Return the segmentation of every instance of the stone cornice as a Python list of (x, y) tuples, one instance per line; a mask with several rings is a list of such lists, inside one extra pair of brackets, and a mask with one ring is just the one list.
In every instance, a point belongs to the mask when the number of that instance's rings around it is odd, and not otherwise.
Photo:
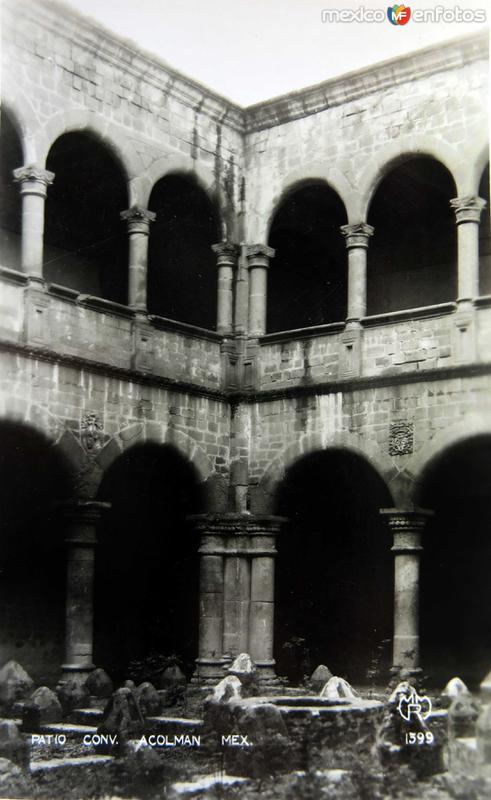
[(408, 82), (415, 81), (438, 72), (459, 68), (474, 61), (487, 59), (489, 54), (488, 35), (486, 33), (462, 37), (426, 48), (404, 56), (382, 62), (270, 100), (256, 104), (245, 109), (245, 128), (247, 133), (263, 130), (323, 111), (329, 108), (350, 102), (366, 95)]

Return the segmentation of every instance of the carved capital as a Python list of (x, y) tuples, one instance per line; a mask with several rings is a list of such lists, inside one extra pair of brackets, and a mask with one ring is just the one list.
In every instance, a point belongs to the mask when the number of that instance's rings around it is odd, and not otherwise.
[(227, 241), (223, 241), (211, 246), (212, 251), (217, 255), (217, 266), (228, 266), (233, 267), (237, 262), (239, 251), (239, 246)]
[(455, 212), (457, 225), (468, 222), (479, 223), (482, 210), (486, 205), (486, 201), (478, 196), (462, 196), (450, 200), (450, 205)]
[(345, 236), (347, 249), (356, 248), (368, 248), (368, 243), (369, 239), (374, 233), (374, 228), (366, 223), (362, 222), (362, 223), (343, 225), (340, 229), (342, 234)]
[(255, 244), (253, 245), (249, 245), (246, 250), (246, 255), (249, 268), (259, 267), (268, 268), (270, 259), (274, 257), (275, 253), (274, 249), (266, 245), (260, 244)]
[(156, 213), (138, 205), (133, 205), (132, 207), (120, 213), (120, 218), (128, 223), (128, 232), (131, 234), (138, 233), (148, 235), (150, 222), (156, 221)]
[(435, 513), (431, 510), (423, 509), (404, 510), (402, 509), (381, 509), (379, 513), (383, 516), (394, 537), (392, 551), (396, 553), (406, 554), (418, 552), (423, 549), (421, 544), (422, 534), (429, 518)]
[(55, 177), (54, 173), (32, 164), (13, 170), (14, 181), (20, 184), (20, 190), (21, 194), (34, 194), (45, 198), (47, 194), (47, 187), (53, 183)]

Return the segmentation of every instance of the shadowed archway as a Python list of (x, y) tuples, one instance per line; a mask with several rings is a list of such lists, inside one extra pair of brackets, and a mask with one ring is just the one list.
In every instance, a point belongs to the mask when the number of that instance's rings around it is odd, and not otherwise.
[(65, 586), (66, 564), (63, 527), (57, 509), (57, 503), (70, 498), (71, 484), (67, 465), (56, 447), (38, 431), (28, 426), (12, 422), (0, 422), (0, 605), (2, 609), (2, 623), (0, 629), (0, 664), (14, 658), (39, 682), (54, 684), (59, 676), (59, 669), (63, 659), (65, 616)]
[(276, 211), (272, 220), (268, 243), (276, 251), (268, 272), (268, 291), (267, 332), (300, 328), (344, 320), (346, 316), (347, 292), (347, 268), (345, 243), (340, 228), (347, 220), (345, 208), (338, 194), (323, 181), (310, 181), (290, 191), (283, 200)]
[(455, 215), (450, 206), (450, 200), (456, 196), (455, 182), (448, 170), (437, 160), (427, 156), (409, 156), (390, 170), (381, 181), (375, 192), (369, 208), (368, 221), (375, 231), (368, 248), (367, 311), (370, 315), (452, 301), (457, 297), (457, 264)]
[(186, 515), (202, 511), (201, 491), (194, 468), (171, 446), (148, 443), (134, 446), (117, 459), (107, 471), (100, 488), (99, 499), (111, 502), (112, 507), (99, 526), (96, 559), (94, 659), (97, 664), (105, 667), (117, 678), (128, 677), (128, 665), (155, 655), (177, 655), (190, 673), (197, 652), (198, 618), (198, 569), (197, 542), (185, 522)]
[[(290, 519), (280, 535), (278, 546), (276, 604), (276, 656), (279, 674), (285, 674), (296, 683), (320, 663), (325, 663), (333, 673), (361, 683), (379, 680), (389, 665), (392, 630), (393, 586), (393, 566), (390, 537), (380, 518), (379, 509), (391, 504), (390, 494), (381, 478), (365, 459), (347, 450), (332, 449), (304, 456), (290, 468), (278, 490), (276, 512)], [(297, 639), (304, 640), (299, 648)]]
[(450, 447), (431, 461), (422, 479), (419, 502), (422, 507), (434, 510), (435, 514), (425, 530), (421, 569), (421, 599), (420, 603), (422, 664), (433, 685), (443, 686), (453, 675), (458, 675), (468, 684), (476, 686), (491, 667), (491, 583), (489, 579), (491, 560), (491, 435), (474, 437)]

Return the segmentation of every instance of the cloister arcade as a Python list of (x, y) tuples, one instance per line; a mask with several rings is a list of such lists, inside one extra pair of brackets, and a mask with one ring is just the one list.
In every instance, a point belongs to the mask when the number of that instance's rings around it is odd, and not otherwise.
[[(46, 166), (22, 168), (22, 141), (13, 116), (2, 108), (2, 259), (45, 281), (125, 305), (136, 310), (210, 329), (226, 329), (234, 315), (232, 286), (240, 248), (222, 238), (220, 199), (193, 171), (191, 164), (156, 179), (150, 192), (134, 189), (144, 185), (143, 176), (129, 179), (125, 165), (120, 162), (117, 147), (85, 128), (61, 134), (47, 149)], [(405, 152), (402, 145), (398, 156), (379, 166), (370, 186), (360, 186), (358, 203), (342, 196), (323, 179), (309, 178), (288, 186), (271, 213), (267, 243), (250, 246), (245, 255), (249, 288), (249, 331), (252, 335), (362, 319), (367, 316), (469, 299), (488, 292), (489, 214), (481, 212), (489, 198), (489, 165), (478, 173), (474, 195), (459, 196), (460, 188), (449, 167), (432, 154)], [(362, 206), (366, 196), (366, 219), (350, 220), (357, 205)], [(138, 194), (148, 196), (147, 206), (128, 202)], [(483, 157), (479, 152), (474, 173)]]
[[(295, 684), (319, 663), (359, 684), (386, 680), (390, 668), (440, 684), (456, 673), (474, 687), (490, 669), (491, 609), (488, 573), (491, 508), (489, 376), (491, 253), (488, 150), (483, 129), (464, 146), (429, 123), (426, 82), (410, 108), (420, 107), (421, 123), (394, 133), (386, 84), (398, 86), (395, 76), (369, 72), (335, 90), (336, 103), (298, 108), (298, 95), (244, 111), (176, 74), (166, 84), (172, 104), (141, 97), (133, 118), (118, 117), (124, 90), (110, 113), (97, 113), (78, 88), (41, 111), (7, 76), (0, 118), (0, 281), (6, 288), (0, 346), (7, 370), (0, 390), (0, 597), (7, 622), (0, 634), (0, 658), (19, 660), (33, 675), (54, 684), (60, 672), (85, 674), (97, 664), (123, 680), (131, 662), (158, 652), (178, 655), (189, 678), (216, 682), (235, 655), (249, 651), (265, 684), (284, 674)], [(353, 84), (350, 107), (365, 95), (383, 109), (362, 148), (342, 139), (359, 130), (343, 98)], [(446, 62), (425, 62), (425, 80), (463, 66), (452, 49)], [(417, 64), (410, 62), (399, 78), (418, 84)], [(470, 68), (477, 64), (481, 45), (465, 50)], [(297, 148), (304, 141), (319, 142), (319, 153)], [(60, 65), (41, 59), (48, 78)], [(330, 158), (327, 146), (344, 152)]]

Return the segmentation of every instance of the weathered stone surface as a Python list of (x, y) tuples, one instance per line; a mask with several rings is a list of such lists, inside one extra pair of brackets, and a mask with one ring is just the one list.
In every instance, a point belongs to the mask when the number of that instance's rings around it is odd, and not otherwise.
[(476, 725), (476, 733), (477, 755), (479, 763), (484, 764), (491, 764), (491, 705), (486, 705), (477, 720)]
[(229, 674), (237, 677), (245, 688), (248, 689), (254, 684), (257, 672), (255, 663), (247, 653), (243, 653), (236, 657), (232, 664), (228, 669)]
[(9, 797), (23, 797), (27, 796), (29, 783), (19, 766), (14, 763), (10, 760), (0, 756), (0, 796), (5, 798)]
[(32, 679), (20, 664), (14, 660), (10, 660), (4, 665), (0, 671), (0, 704), (9, 707), (15, 702), (26, 697), (32, 691), (33, 685)]
[(119, 748), (123, 748), (124, 745), (129, 739), (142, 734), (144, 729), (144, 720), (134, 694), (129, 687), (122, 687), (114, 692), (107, 704), (105, 708), (102, 721), (98, 728), (98, 733), (117, 735)]
[(110, 677), (103, 668), (97, 668), (90, 673), (86, 681), (86, 687), (91, 695), (102, 698), (110, 697), (113, 692), (113, 683)]
[(321, 698), (336, 700), (355, 700), (359, 695), (350, 685), (346, 680), (337, 676), (332, 676), (324, 686), (320, 694)]
[(215, 686), (211, 695), (206, 699), (216, 702), (225, 703), (232, 699), (239, 699), (242, 695), (242, 684), (240, 680), (237, 676), (228, 676), (223, 679)]
[(177, 686), (185, 686), (187, 682), (186, 677), (178, 665), (175, 664), (166, 668), (161, 674), (159, 684), (159, 688), (166, 689)]
[(41, 725), (58, 722), (62, 720), (63, 716), (63, 711), (62, 706), (56, 694), (47, 687), (39, 687), (24, 705), (23, 712), (23, 728), (26, 730), (35, 730)]
[(295, 747), (289, 737), (288, 730), (280, 710), (274, 705), (267, 703), (260, 703), (252, 705), (232, 704), (233, 712), (231, 734), (236, 733), (247, 740), (249, 746), (235, 748), (231, 747), (225, 748), (225, 764), (227, 771), (236, 774), (259, 778), (290, 769)]
[(449, 707), (453, 700), (457, 697), (470, 694), (468, 689), (464, 682), (459, 677), (453, 677), (447, 684), (441, 694), (440, 703), (443, 707)]
[(27, 742), (21, 737), (17, 726), (13, 720), (0, 720), (0, 760), (8, 759), (21, 767), (27, 766), (29, 759), (29, 748)]
[(448, 710), (448, 728), (449, 738), (456, 738), (473, 737), (475, 734), (475, 726), (481, 710), (481, 706), (479, 702), (469, 694), (462, 694), (454, 698)]
[(56, 692), (63, 708), (65, 712), (69, 712), (74, 709), (87, 706), (90, 696), (88, 689), (84, 682), (77, 677), (72, 677), (65, 680), (60, 681), (56, 688)]
[(140, 709), (143, 716), (151, 716), (156, 715), (161, 711), (162, 702), (159, 694), (151, 682), (142, 682), (137, 688), (137, 696)]
[(325, 665), (321, 664), (315, 669), (310, 678), (309, 684), (314, 691), (320, 692), (326, 684), (333, 676), (330, 670)]

